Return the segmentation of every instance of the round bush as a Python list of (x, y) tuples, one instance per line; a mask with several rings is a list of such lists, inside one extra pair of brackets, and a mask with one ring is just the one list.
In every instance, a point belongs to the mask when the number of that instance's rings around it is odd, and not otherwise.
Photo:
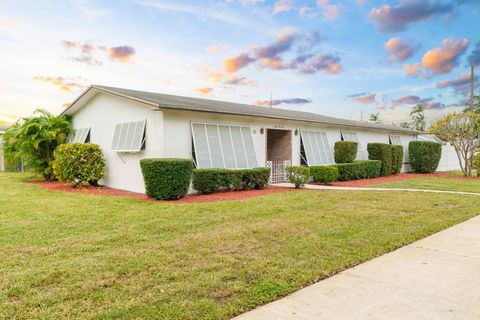
[(140, 163), (145, 185), (147, 195), (158, 200), (175, 200), (180, 198), (187, 194), (192, 174), (193, 166), (193, 162), (189, 159), (161, 158), (152, 158), (148, 159), (142, 159)]
[(89, 183), (92, 185), (97, 185), (99, 180), (103, 178), (105, 174), (104, 170), (105, 162), (101, 149), (97, 144), (83, 143), (74, 143), (72, 144), (62, 144), (57, 147), (54, 152), (53, 170), (55, 175), (59, 181), (67, 181), (77, 186), (83, 183)]
[(287, 181), (295, 185), (295, 188), (299, 188), (304, 186), (305, 182), (307, 182), (310, 176), (310, 171), (309, 167), (299, 166), (289, 166), (285, 168), (286, 172), (286, 175)]
[(325, 184), (329, 184), (338, 180), (339, 176), (339, 173), (338, 168), (331, 166), (312, 166), (314, 167), (310, 167), (310, 172), (312, 177), (315, 182), (320, 182)]
[(409, 144), (409, 159), (410, 165), (413, 171), (417, 173), (431, 173), (435, 171), (438, 167), (439, 162), (441, 158), (442, 147), (439, 143), (426, 141), (411, 141)]
[(357, 154), (358, 148), (358, 144), (357, 142), (347, 141), (337, 141), (334, 146), (334, 157), (335, 163), (353, 163), (355, 160)]

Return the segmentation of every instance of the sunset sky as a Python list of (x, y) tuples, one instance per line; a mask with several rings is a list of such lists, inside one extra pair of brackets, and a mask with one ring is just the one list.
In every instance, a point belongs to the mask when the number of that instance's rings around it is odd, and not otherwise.
[(92, 1), (86, 0), (42, 1), (0, 0), (0, 120), (13, 122), (18, 116), (27, 116), (40, 106), (58, 114), (90, 84), (95, 84), (261, 105), (269, 104), (271, 93), (275, 107), (309, 111), (331, 116), (360, 120), (360, 115), (379, 112), (382, 120), (387, 123), (403, 121), (407, 118), (410, 108), (417, 103), (425, 103), (429, 122), (446, 112), (460, 110), (469, 86), (469, 62), (480, 66), (480, 0), (407, 0), (393, 1), (371, 0), (279, 0), (218, 0), (206, 1), (142, 0)]

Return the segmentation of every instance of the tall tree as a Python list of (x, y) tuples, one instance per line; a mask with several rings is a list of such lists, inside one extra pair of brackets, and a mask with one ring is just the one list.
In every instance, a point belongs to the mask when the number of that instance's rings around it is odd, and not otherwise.
[(429, 128), (429, 132), (436, 135), (441, 139), (451, 144), (455, 150), (462, 170), (465, 176), (471, 176), (472, 172), (474, 154), (480, 146), (480, 114), (472, 112), (464, 112), (462, 113), (453, 113), (445, 115), (444, 117), (440, 119)]
[(369, 116), (369, 120), (370, 122), (379, 123), (381, 122), (380, 116), (378, 112), (376, 113), (371, 113)]
[(425, 117), (424, 112), (425, 107), (421, 104), (418, 104), (411, 110), (410, 115), (412, 122), (413, 128), (416, 130), (421, 131), (425, 131), (426, 127), (426, 121)]
[(42, 174), (46, 180), (53, 180), (54, 178), (52, 167), (53, 159), (53, 153), (56, 147), (65, 142), (68, 134), (71, 128), (71, 119), (66, 116), (56, 116), (43, 109), (37, 109), (31, 117), (22, 118), (6, 131), (3, 137), (5, 154), (8, 159), (13, 161), (22, 158), (27, 166)]

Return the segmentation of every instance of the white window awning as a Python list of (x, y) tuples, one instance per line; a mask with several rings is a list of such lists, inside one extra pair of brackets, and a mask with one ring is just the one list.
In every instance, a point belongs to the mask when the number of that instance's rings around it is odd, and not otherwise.
[(200, 123), (193, 123), (191, 124), (196, 164), (198, 168), (220, 168), (235, 169), (252, 168), (257, 167), (257, 159), (250, 127), (220, 124)]
[(393, 145), (402, 145), (402, 141), (400, 136), (396, 135), (390, 135), (390, 143)]
[(119, 152), (139, 152), (142, 148), (145, 141), (145, 137), (146, 119), (141, 121), (122, 123), (116, 124), (114, 134), (112, 145), (112, 150)]
[(72, 129), (69, 133), (66, 143), (84, 143), (86, 142), (90, 132), (90, 128), (82, 128), (78, 129)]
[(311, 130), (301, 130), (301, 137), (306, 157), (306, 161), (308, 166), (334, 164), (333, 154), (329, 144), (326, 132), (315, 131)]
[(362, 158), (362, 146), (359, 140), (358, 136), (356, 132), (346, 131), (341, 131), (341, 135), (344, 142), (345, 141), (357, 142), (358, 146), (357, 153), (357, 160), (363, 159)]

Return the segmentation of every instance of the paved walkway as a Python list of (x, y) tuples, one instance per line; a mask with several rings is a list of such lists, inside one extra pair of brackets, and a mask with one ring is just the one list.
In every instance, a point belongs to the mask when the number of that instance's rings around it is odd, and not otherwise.
[(474, 218), (431, 236), (338, 274), (301, 290), (289, 296), (234, 318), (238, 320), (257, 320), (261, 319), (290, 320), (308, 319), (323, 320), (359, 320), (370, 319), (385, 320), (412, 319), (419, 320), (480, 319), (480, 215)]
[[(306, 189), (315, 190), (338, 190), (371, 191), (402, 191), (415, 192), (438, 193), (456, 194), (469, 195), (475, 195), (480, 196), (480, 193), (467, 192), (457, 191), (444, 191), (440, 190), (420, 189), (395, 188), (386, 188), (364, 187), (345, 187), (322, 185), (311, 184), (307, 184), (303, 187)], [(276, 183), (271, 186), (282, 187), (293, 188), (295, 185), (288, 183)]]

